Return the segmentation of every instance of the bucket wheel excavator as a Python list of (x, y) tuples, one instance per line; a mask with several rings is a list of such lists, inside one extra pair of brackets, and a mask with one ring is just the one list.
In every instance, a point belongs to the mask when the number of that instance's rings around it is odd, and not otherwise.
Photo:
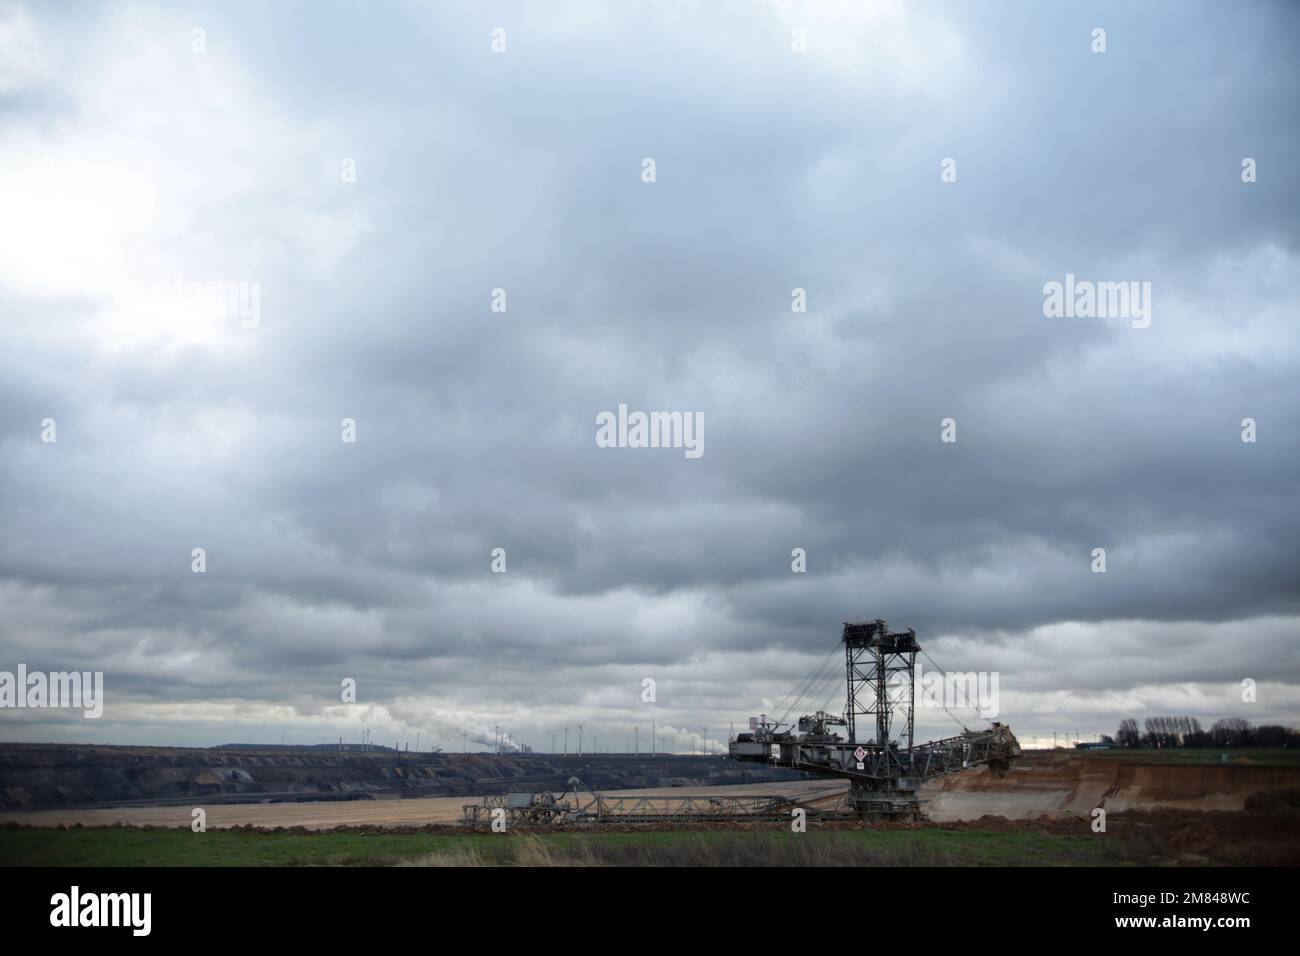
[[(984, 765), (1004, 774), (1021, 749), (1008, 726), (992, 721), (989, 730), (966, 730), (954, 737), (914, 744), (915, 666), (917, 653), (923, 653), (913, 630), (891, 632), (883, 619), (867, 622), (844, 623), (841, 643), (845, 660), (847, 697), (842, 715), (834, 715), (821, 710), (790, 723), (768, 719), (767, 715), (750, 719), (750, 732), (737, 735), (729, 744), (730, 757), (742, 761), (759, 762), (849, 780), (847, 801), (866, 820), (920, 819), (919, 788), (927, 780), (973, 766)], [(833, 678), (833, 671), (818, 678), (816, 671), (802, 682), (807, 685), (792, 707), (819, 681)], [(830, 654), (818, 670), (824, 672)]]

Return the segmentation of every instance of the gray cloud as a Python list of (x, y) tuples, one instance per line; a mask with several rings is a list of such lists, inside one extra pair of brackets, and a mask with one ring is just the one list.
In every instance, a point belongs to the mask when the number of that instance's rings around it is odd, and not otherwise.
[[(779, 700), (835, 641), (840, 620), (865, 614), (916, 627), (941, 664), (1002, 672), (1003, 714), (1018, 730), (1110, 732), (1116, 719), (1184, 705), (1197, 716), (1295, 722), (1300, 698), (1300, 586), (1297, 191), (1293, 167), (1300, 17), (1287, 4), (965, 8), (734, 6), (688, 13), (660, 8), (333, 9), (221, 4), (184, 11), (7, 8), (0, 17), (0, 149), (11, 158), (0, 186), (0, 294), (8, 345), (1, 353), (0, 661), (105, 670), (111, 692), (103, 733), (144, 742), (209, 742), (277, 733), (431, 735), (445, 746), (498, 722), (535, 747), (578, 719), (620, 741), (634, 723), (717, 730)], [(619, 405), (704, 412), (707, 453), (596, 448), (595, 415)], [(1152, 282), (1153, 324), (1043, 317), (1041, 286), (1065, 276)], [(149, 291), (174, 278), (259, 282), (263, 321), (255, 331)], [(13, 735), (41, 739), (99, 732), (52, 715), (24, 715)], [(337, 687), (355, 676), (367, 711), (341, 709)], [(1248, 707), (1232, 691), (1248, 675), (1268, 691)], [(809, 54), (789, 53), (790, 29), (810, 30)], [(660, 682), (652, 715), (639, 698), (643, 677)], [(490, 54), (489, 30), (506, 28), (510, 52)], [(791, 548), (808, 549), (809, 573), (790, 573)], [(1108, 28), (1107, 54), (1087, 49), (1095, 25)], [(958, 420), (958, 443), (939, 442), (940, 419)], [(208, 573), (190, 573), (191, 548), (207, 548)], [(357, 419), (358, 444), (339, 441), (341, 418)], [(1240, 182), (1242, 157), (1258, 159), (1259, 182)], [(1108, 549), (1107, 574), (1090, 573), (1092, 548)], [(808, 314), (790, 312), (792, 288), (807, 289)], [(58, 420), (58, 443), (40, 442), (42, 418)], [(508, 550), (508, 573), (489, 572), (494, 547)], [(1239, 441), (1245, 416), (1259, 422), (1258, 443)], [(208, 53), (190, 51), (193, 26), (206, 28)], [(356, 158), (358, 182), (338, 181), (343, 158)], [(657, 160), (658, 182), (639, 182), (644, 156)], [(957, 183), (939, 182), (943, 158), (957, 159)], [(495, 287), (508, 290), (508, 312), (488, 310)]]

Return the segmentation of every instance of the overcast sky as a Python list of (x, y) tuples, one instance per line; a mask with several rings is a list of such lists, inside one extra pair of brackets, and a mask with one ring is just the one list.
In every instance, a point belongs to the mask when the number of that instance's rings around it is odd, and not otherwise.
[[(1026, 742), (1060, 733), (1112, 733), (1120, 718), (1170, 714), (1300, 723), (1300, 124), (1300, 10), (1286, 3), (726, 3), (11, 5), (0, 3), (0, 669), (104, 671), (107, 699), (101, 720), (66, 711), (0, 711), (3, 739), (165, 744), (347, 740), (482, 747), (495, 723), (540, 750), (567, 726), (608, 750), (657, 723), (661, 745), (685, 752), (703, 728), (724, 749), (728, 727), (776, 704), (837, 643), (842, 620), (881, 617), (911, 628), (940, 667), (998, 672), (1000, 714)], [(598, 447), (596, 417), (619, 406), (703, 416), (703, 450)], [(1115, 317), (1045, 317), (1044, 283), (1078, 280), (1150, 282), (1150, 326)], [(245, 313), (185, 294), (187, 283), (242, 282)], [(959, 729), (941, 710), (918, 711), (920, 737)], [(343, 678), (356, 680), (358, 704), (340, 701)], [(1242, 702), (1242, 678), (1257, 680), (1257, 701)]]

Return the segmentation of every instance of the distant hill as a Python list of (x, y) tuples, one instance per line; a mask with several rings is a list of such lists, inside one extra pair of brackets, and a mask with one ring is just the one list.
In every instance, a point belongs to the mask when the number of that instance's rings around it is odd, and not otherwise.
[(353, 743), (345, 743), (341, 745), (337, 743), (309, 744), (296, 745), (292, 744), (228, 743), (210, 748), (215, 750), (278, 751), (309, 751), (358, 753), (369, 752), (377, 752), (398, 753), (398, 750), (381, 745)]
[(359, 799), (430, 796), (475, 796), (516, 791), (563, 790), (573, 775), (593, 789), (685, 787), (802, 779), (807, 775), (792, 770), (737, 763), (722, 755), (573, 754), (565, 755), (409, 752), (374, 746), (361, 752), (361, 745), (289, 745), (234, 744), (211, 748), (115, 747), (86, 745), (0, 743), (0, 808), (10, 809), (77, 806), (169, 805)]

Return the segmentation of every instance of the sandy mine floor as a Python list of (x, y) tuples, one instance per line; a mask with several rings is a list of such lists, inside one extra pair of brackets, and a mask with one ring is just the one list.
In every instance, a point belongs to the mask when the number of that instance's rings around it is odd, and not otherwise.
[[(206, 808), (208, 829), (248, 825), (263, 827), (298, 826), (313, 829), (328, 829), (341, 826), (414, 826), (458, 823), (464, 804), (477, 802), (479, 798), (460, 796), (431, 798), (231, 805), (216, 805)], [(0, 813), (0, 823), (13, 822), (29, 825), (55, 827), (61, 825), (110, 826), (117, 822), (133, 826), (190, 827), (192, 806), (130, 807), (107, 809), (79, 809)], [(845, 791), (845, 784), (821, 781), (802, 781), (791, 783), (762, 783), (726, 786), (602, 791), (607, 796), (736, 796), (772, 794), (796, 798), (805, 805), (831, 807)]]

